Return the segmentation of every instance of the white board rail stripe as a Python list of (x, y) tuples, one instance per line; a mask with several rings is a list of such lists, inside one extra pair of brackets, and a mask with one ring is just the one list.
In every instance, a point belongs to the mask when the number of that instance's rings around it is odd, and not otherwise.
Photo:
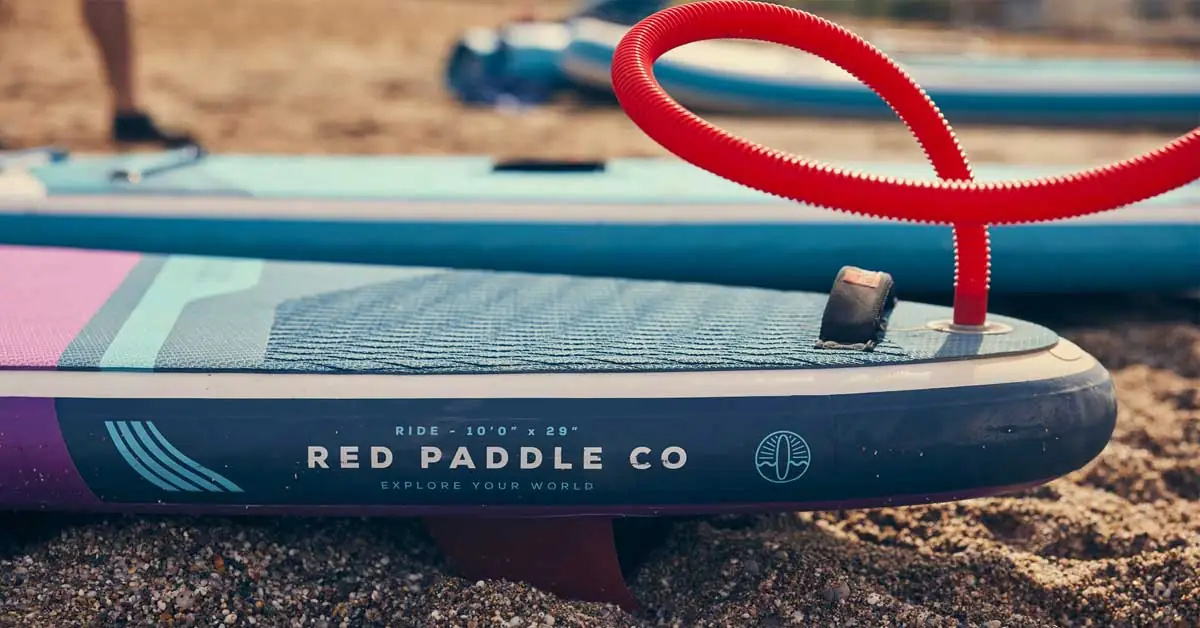
[(646, 373), (433, 375), (214, 373), (96, 371), (0, 370), (0, 397), (93, 398), (338, 399), (484, 399), (507, 398), (707, 398), (861, 394), (1009, 384), (1065, 377), (1082, 373), (1097, 365), (1095, 359), (1067, 340), (1048, 350), (995, 358), (850, 368)]

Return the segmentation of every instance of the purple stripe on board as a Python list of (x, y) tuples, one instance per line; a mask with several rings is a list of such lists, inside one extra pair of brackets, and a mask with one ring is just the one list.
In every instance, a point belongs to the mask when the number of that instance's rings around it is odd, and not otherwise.
[(42, 398), (0, 398), (0, 508), (59, 507), (92, 507), (102, 504), (81, 478), (70, 456), (60, 430), (55, 409), (55, 400)]

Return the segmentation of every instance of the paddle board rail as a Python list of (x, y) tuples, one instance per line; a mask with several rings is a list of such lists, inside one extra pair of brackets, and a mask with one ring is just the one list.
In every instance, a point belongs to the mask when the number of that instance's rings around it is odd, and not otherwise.
[[(352, 508), (409, 515), (476, 514), (534, 516), (806, 510), (860, 504), (923, 503), (938, 495), (985, 494), (1067, 473), (1102, 449), (1113, 426), (1103, 407), (1112, 400), (1106, 373), (1065, 340), (1052, 351), (1005, 359), (975, 368), (1052, 377), (978, 388), (953, 386), (825, 396), (816, 392), (823, 382), (847, 383), (847, 375), (794, 373), (709, 374), (685, 383), (682, 377), (532, 375), (478, 376), (479, 380), (454, 382), (419, 376), (310, 376), (24, 372), (0, 374), (4, 387), (41, 395), (56, 387), (78, 397), (0, 397), (0, 420), (10, 454), (0, 471), (0, 504), (95, 509), (123, 506), (166, 511), (209, 506), (283, 508), (302, 512)], [(649, 395), (631, 395), (666, 381), (688, 389), (737, 387), (721, 379), (807, 380), (808, 386), (782, 387), (787, 395), (675, 396), (660, 389)], [(960, 367), (944, 364), (915, 372), (925, 382)], [(1072, 414), (1081, 403), (1103, 418), (1082, 426)], [(471, 398), (472, 392), (497, 389), (513, 379), (511, 396)], [(313, 397), (313, 390), (344, 388), (337, 397)], [(213, 384), (202, 397), (173, 396)], [(1032, 405), (1027, 396), (1040, 388), (1049, 392)], [(116, 396), (134, 391), (154, 391), (152, 397)], [(365, 387), (377, 398), (351, 398)], [(878, 378), (896, 374), (881, 366)], [(1044, 415), (1072, 418), (1046, 422)]]

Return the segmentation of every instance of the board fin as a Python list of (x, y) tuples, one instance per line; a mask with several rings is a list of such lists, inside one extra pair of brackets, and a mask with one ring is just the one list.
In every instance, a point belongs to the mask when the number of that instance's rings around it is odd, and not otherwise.
[(470, 580), (502, 579), (523, 582), (565, 598), (614, 604), (630, 612), (637, 610), (639, 606), (625, 580), (611, 517), (572, 517), (567, 518), (520, 519), (425, 518), (425, 527), (458, 574)]

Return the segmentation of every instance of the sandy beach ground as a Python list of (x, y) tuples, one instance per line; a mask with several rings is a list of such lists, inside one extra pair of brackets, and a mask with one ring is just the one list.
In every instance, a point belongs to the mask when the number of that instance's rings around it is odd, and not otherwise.
[[(1052, 323), (1114, 370), (1122, 410), (1113, 442), (1094, 464), (1068, 477), (1021, 495), (918, 508), (714, 519), (680, 524), (634, 579), (635, 593), (650, 609), (638, 618), (605, 606), (564, 601), (525, 586), (455, 579), (417, 525), (407, 521), (374, 520), (95, 518), (0, 514), (0, 625), (38, 628), (77, 626), (746, 626), (1200, 626), (1200, 338), (1195, 308), (1149, 297), (1112, 301), (997, 302), (993, 309)], [(501, 22), (516, 10), (515, 0), (145, 0), (135, 2), (145, 103), (166, 121), (193, 128), (213, 151), (335, 153), (486, 153), (505, 156), (588, 157), (665, 154), (615, 110), (584, 110), (564, 105), (517, 116), (462, 110), (440, 88), (441, 64), (452, 40), (463, 27)], [(58, 142), (75, 150), (106, 150), (106, 94), (74, 0), (6, 0), (0, 40), (0, 139), (16, 147)], [(1170, 137), (1147, 132), (1102, 133), (962, 127), (959, 136), (975, 161), (1099, 164), (1161, 146)], [(862, 123), (804, 120), (718, 120), (714, 122), (760, 141), (821, 159), (921, 159), (921, 154), (899, 122)], [(550, 13), (565, 5), (554, 2), (538, 5)]]

